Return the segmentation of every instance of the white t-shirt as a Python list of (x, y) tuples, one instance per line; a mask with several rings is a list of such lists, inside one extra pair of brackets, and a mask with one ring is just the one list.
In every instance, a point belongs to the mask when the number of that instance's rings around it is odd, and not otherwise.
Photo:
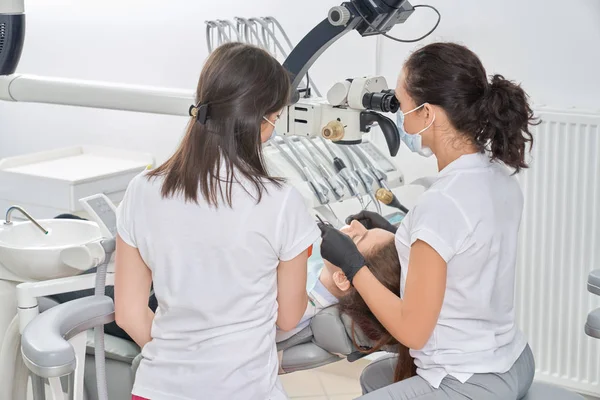
[(447, 283), (442, 309), (432, 335), (422, 350), (410, 350), (417, 367), (417, 373), (436, 388), (448, 373), (464, 383), (475, 373), (503, 373), (509, 370), (525, 348), (527, 340), (516, 325), (514, 303), (515, 273), (518, 233), (523, 207), (523, 196), (517, 180), (503, 164), (492, 162), (486, 154), (471, 154), (462, 156), (442, 170), (433, 184), (420, 198), (416, 206), (407, 214), (396, 234), (396, 244), (401, 264), (401, 297), (404, 292), (409, 266), (410, 246), (419, 239), (427, 243), (447, 262)]
[(270, 183), (260, 203), (244, 191), (240, 183), (235, 183), (232, 191), (233, 207), (209, 207), (199, 196), (199, 204), (184, 202), (182, 197), (164, 199), (161, 195), (162, 179), (149, 180), (142, 173), (131, 181), (124, 198), (118, 209), (118, 234), (128, 244), (138, 248), (143, 259), (152, 272), (153, 283), (158, 305), (151, 332), (152, 340), (142, 350), (143, 359), (137, 371), (133, 394), (154, 400), (234, 399), (278, 400), (287, 398), (278, 378), (278, 361), (275, 340), (277, 312), (277, 267), (279, 262), (293, 259), (318, 239), (320, 232), (298, 191), (287, 185), (278, 188)]

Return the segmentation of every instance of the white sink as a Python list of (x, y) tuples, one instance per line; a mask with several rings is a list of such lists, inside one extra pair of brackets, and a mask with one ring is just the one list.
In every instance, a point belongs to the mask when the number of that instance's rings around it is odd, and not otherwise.
[(61, 260), (60, 255), (63, 250), (72, 247), (82, 245), (102, 238), (98, 225), (89, 221), (65, 219), (46, 219), (37, 222), (48, 231), (47, 235), (30, 222), (15, 222), (9, 226), (0, 221), (0, 264), (18, 277), (28, 281), (38, 281), (72, 276), (82, 272), (64, 264)]

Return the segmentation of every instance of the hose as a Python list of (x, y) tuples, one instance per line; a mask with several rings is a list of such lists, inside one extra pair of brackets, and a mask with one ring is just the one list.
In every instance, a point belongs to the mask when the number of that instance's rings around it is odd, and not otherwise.
[(213, 45), (212, 41), (213, 37), (212, 32), (213, 32), (213, 28), (215, 25), (213, 21), (206, 21), (206, 38), (208, 53), (212, 53), (213, 49)]

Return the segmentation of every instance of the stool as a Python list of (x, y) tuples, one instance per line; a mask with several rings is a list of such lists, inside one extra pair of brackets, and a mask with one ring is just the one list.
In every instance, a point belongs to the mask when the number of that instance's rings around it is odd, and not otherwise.
[(571, 392), (559, 387), (543, 383), (538, 382), (534, 382), (531, 387), (526, 396), (520, 400), (585, 400), (581, 395)]

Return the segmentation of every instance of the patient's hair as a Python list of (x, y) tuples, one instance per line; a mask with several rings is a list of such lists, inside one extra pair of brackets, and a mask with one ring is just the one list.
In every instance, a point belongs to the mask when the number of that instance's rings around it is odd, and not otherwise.
[(196, 103), (208, 106), (208, 119), (203, 123), (194, 117), (190, 118), (183, 140), (173, 156), (155, 170), (149, 173), (149, 177), (163, 177), (162, 194), (165, 198), (181, 194), (188, 201), (197, 203), (200, 195), (208, 204), (217, 207), (222, 201), (232, 207), (232, 185), (241, 178), (250, 183), (250, 189), (256, 189), (252, 194), (259, 202), (268, 182), (279, 186), (282, 181), (268, 175), (263, 158), (261, 136), (261, 125), (265, 122), (263, 118), (280, 111), (289, 103), (291, 87), (288, 73), (282, 65), (266, 51), (251, 45), (239, 43), (228, 43), (216, 48), (209, 57), (201, 73), (196, 92)]
[[(348, 315), (352, 320), (352, 339), (355, 346), (365, 353), (369, 354), (379, 350), (384, 346), (398, 345), (398, 360), (394, 375), (394, 383), (416, 375), (416, 367), (407, 347), (398, 342), (383, 326), (373, 314), (356, 289), (352, 286), (348, 293), (340, 298), (339, 307), (340, 312)], [(399, 294), (400, 290), (400, 264), (394, 240), (390, 241), (384, 245), (372, 248), (367, 254), (363, 254), (367, 262), (368, 267), (375, 277), (390, 291)], [(355, 323), (368, 338), (376, 343), (372, 349), (363, 349), (356, 343), (355, 334)]]

